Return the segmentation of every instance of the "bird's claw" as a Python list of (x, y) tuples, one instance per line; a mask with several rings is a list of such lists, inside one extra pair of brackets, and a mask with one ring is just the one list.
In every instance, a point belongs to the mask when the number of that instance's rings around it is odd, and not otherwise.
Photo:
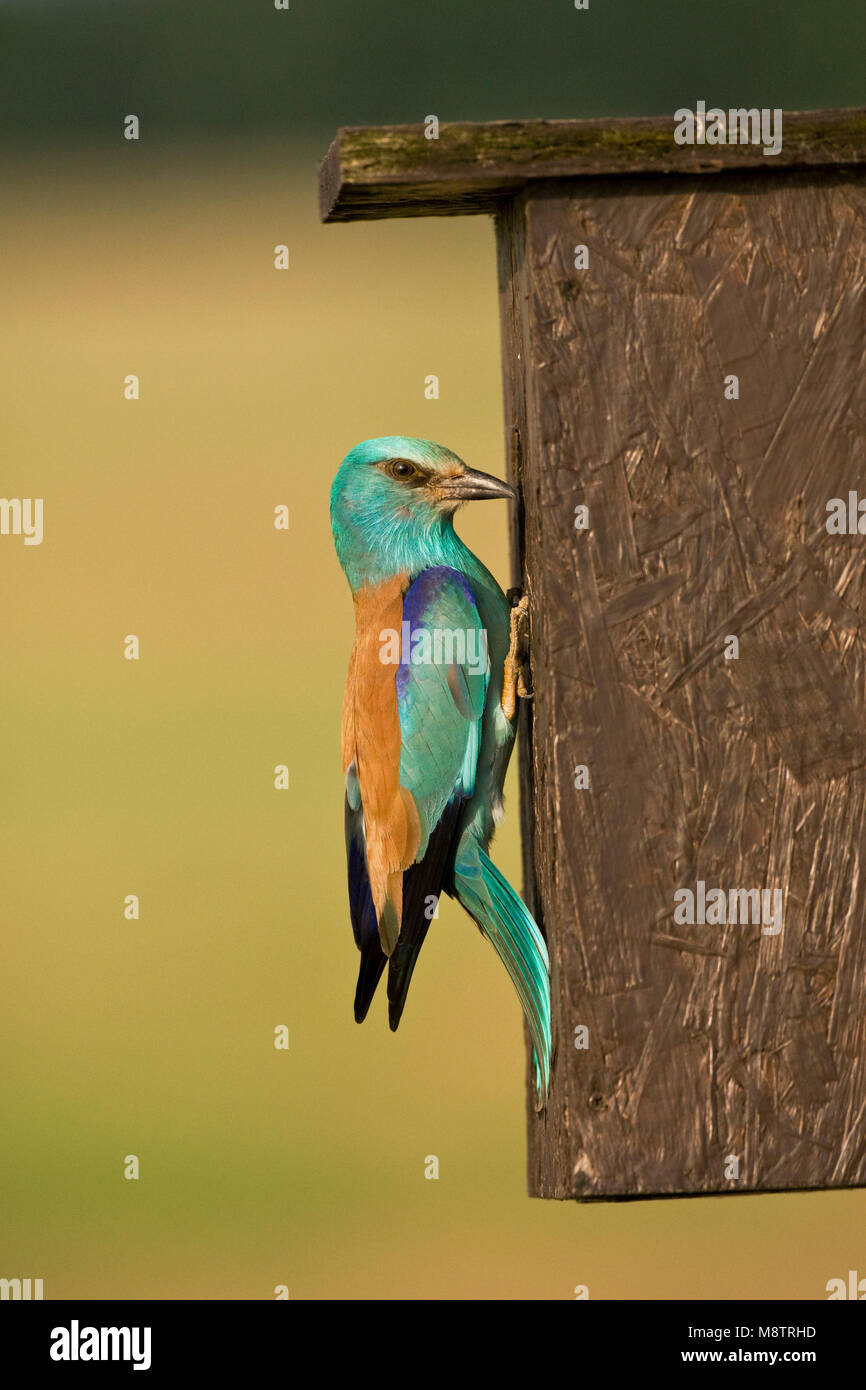
[(520, 590), (510, 590), (508, 596), (512, 604), (510, 615), (510, 646), (505, 661), (503, 680), (502, 709), (509, 722), (515, 718), (517, 697), (528, 699), (534, 698), (526, 685), (524, 667), (523, 652), (528, 636), (528, 625), (529, 603), (528, 596), (520, 595)]

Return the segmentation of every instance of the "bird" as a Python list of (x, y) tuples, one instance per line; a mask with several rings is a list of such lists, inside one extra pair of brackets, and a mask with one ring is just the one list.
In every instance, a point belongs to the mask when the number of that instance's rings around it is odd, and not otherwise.
[(550, 963), (546, 942), (530, 911), (488, 855), (495, 826), (503, 818), (503, 782), (515, 739), (517, 695), (525, 695), (520, 654), (529, 605), (524, 595), (513, 607), (495, 578), (454, 531), (454, 514), (464, 502), (518, 496), (509, 483), (468, 467), (454, 452), (432, 441), (397, 435), (364, 440), (347, 452), (334, 477), (330, 497), (330, 517), (336, 554), (353, 595), (355, 631), (342, 710), (342, 765), (345, 782), (345, 829), (350, 919), (361, 958), (353, 1009), (357, 1023), (365, 1018), (386, 964), (389, 1025), (398, 1028), (416, 962), (443, 892), (459, 901), (504, 964), (519, 997), (531, 1036), (537, 1111), (547, 1104), (551, 1062)]

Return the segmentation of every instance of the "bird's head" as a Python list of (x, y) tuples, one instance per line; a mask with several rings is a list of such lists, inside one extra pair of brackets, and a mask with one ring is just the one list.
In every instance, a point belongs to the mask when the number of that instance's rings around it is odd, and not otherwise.
[(506, 483), (483, 472), (471, 470), (452, 451), (430, 441), (398, 436), (366, 440), (348, 453), (337, 472), (331, 490), (331, 522), (337, 554), (353, 588), (403, 572), (411, 572), (430, 564), (442, 563), (439, 553), (444, 537), (452, 531), (452, 515), (462, 503), (475, 499), (516, 498), (516, 492)]

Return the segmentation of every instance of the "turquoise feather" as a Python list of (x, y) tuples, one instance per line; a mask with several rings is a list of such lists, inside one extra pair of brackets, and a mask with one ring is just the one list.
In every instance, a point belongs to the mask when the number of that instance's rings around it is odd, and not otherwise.
[(532, 1038), (537, 1098), (541, 1103), (549, 1088), (550, 1036), (549, 958), (544, 939), (525, 905), (471, 834), (463, 834), (456, 854), (454, 879), (457, 897), (494, 947), (517, 991)]

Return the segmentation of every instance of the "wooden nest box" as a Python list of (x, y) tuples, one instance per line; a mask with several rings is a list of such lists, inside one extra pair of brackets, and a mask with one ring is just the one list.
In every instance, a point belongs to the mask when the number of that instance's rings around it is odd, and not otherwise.
[(782, 150), (769, 157), (756, 144), (676, 144), (673, 119), (447, 124), (430, 140), (422, 126), (341, 130), (320, 170), (324, 220), (488, 213), (496, 216), (508, 463), (524, 501), (513, 534), (515, 575), (530, 596), (534, 706), (523, 714), (522, 769), (526, 894), (550, 942), (556, 1054), (549, 1108), (539, 1117), (529, 1103), (531, 1193), (578, 1199), (846, 1187), (866, 1183), (866, 218), (866, 111), (784, 114)]

